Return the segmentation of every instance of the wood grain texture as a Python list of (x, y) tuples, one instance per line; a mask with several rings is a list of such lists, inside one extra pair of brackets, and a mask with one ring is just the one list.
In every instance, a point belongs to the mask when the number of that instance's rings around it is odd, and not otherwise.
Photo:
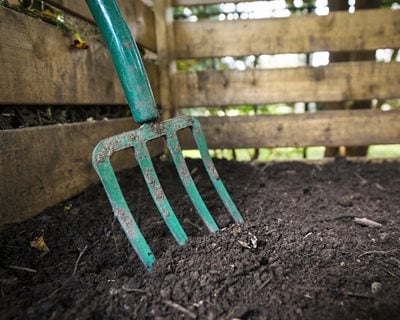
[(173, 80), (174, 104), (179, 107), (211, 106), (249, 104), (260, 104), (280, 102), (310, 102), (341, 101), (392, 98), (400, 97), (400, 63), (349, 62), (345, 63), (337, 63), (324, 67), (308, 67), (281, 69), (254, 69), (246, 71), (211, 71), (184, 73), (176, 73)]
[[(19, 222), (34, 216), (46, 208), (68, 199), (83, 191), (86, 187), (98, 181), (97, 175), (91, 165), (91, 154), (96, 144), (102, 139), (137, 127), (131, 118), (114, 120), (82, 123), (0, 131), (0, 200), (1, 204), (0, 217), (0, 225)], [(116, 171), (136, 165), (132, 150), (126, 150), (114, 155), (112, 161)], [(152, 155), (161, 154), (163, 150), (163, 144), (161, 140), (155, 144), (151, 144), (150, 150)]]
[[(350, 146), (380, 144), (400, 144), (400, 110), (386, 112), (367, 110), (348, 111), (340, 110), (336, 111), (327, 111), (312, 113), (272, 116), (262, 116), (212, 117), (199, 117), (210, 149), (231, 148), (291, 147), (322, 146), (332, 146), (343, 145)], [(192, 137), (187, 133), (182, 136), (181, 143), (183, 148), (192, 150), (196, 148)]]
[[(100, 105), (127, 104), (122, 89), (115, 71), (108, 51), (104, 45), (97, 41), (91, 41), (89, 50), (83, 50), (72, 48), (72, 38), (51, 25), (45, 23), (14, 11), (0, 7), (0, 59), (1, 63), (0, 82), (1, 91), (0, 98), (0, 104), (95, 104)], [(158, 75), (157, 66), (145, 62), (156, 99), (159, 99), (158, 88)]]
[(156, 22), (157, 40), (159, 67), (159, 78), (162, 85), (159, 90), (162, 109), (162, 115), (163, 119), (171, 118), (174, 114), (171, 96), (171, 80), (170, 76), (175, 70), (175, 64), (172, 57), (173, 55), (173, 49), (174, 37), (172, 28), (173, 20), (173, 14), (170, 0), (155, 0), (155, 10)]
[[(119, 0), (118, 3), (125, 18), (137, 42), (141, 45), (155, 52), (157, 52), (155, 30), (155, 19), (152, 10), (140, 0)], [(88, 7), (85, 0), (52, 0), (48, 2), (56, 6), (86, 19), (89, 21), (93, 22), (94, 20)]]
[[(353, 14), (346, 12), (334, 12), (326, 16), (306, 15), (296, 15), (286, 18), (222, 21), (216, 21), (202, 20), (198, 22), (178, 22), (174, 23), (175, 41), (175, 57), (179, 59), (192, 58), (234, 56), (286, 53), (308, 53), (318, 51), (339, 51), (372, 50), (383, 48), (400, 48), (400, 10), (375, 9), (377, 10), (360, 10)], [(373, 21), (373, 23), (366, 23), (366, 21)]]

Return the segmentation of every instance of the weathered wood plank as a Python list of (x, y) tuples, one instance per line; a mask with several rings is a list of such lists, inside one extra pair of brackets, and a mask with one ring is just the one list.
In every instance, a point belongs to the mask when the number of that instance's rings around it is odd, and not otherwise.
[[(96, 144), (102, 139), (137, 127), (131, 118), (123, 119), (52, 126), (0, 131), (0, 200), (1, 204), (0, 217), (0, 225), (23, 221), (39, 213), (46, 208), (68, 199), (83, 191), (88, 186), (98, 181), (97, 175), (94, 171), (91, 164), (91, 154)], [(116, 171), (137, 165), (130, 149), (116, 154), (113, 158), (113, 166)], [(150, 144), (150, 150), (153, 155), (163, 153), (163, 141), (159, 141), (155, 144)]]
[[(334, 146), (341, 145), (352, 146), (378, 144), (400, 144), (400, 110), (385, 112), (368, 110), (346, 111), (327, 111), (312, 113), (272, 116), (262, 116), (212, 117), (199, 117), (210, 149), (231, 148), (291, 147), (322, 146)], [(186, 149), (195, 149), (194, 140), (186, 132), (181, 139), (182, 147)]]
[[(153, 51), (156, 51), (155, 20), (152, 10), (141, 1), (139, 0), (119, 0), (118, 3), (133, 34), (137, 42), (143, 46)], [(80, 16), (92, 22), (94, 20), (88, 7), (85, 0), (52, 0), (48, 2), (58, 7)]]
[(210, 71), (187, 73), (176, 73), (173, 80), (174, 104), (180, 107), (250, 104), (259, 104), (281, 102), (312, 102), (378, 99), (400, 97), (400, 63), (348, 62), (332, 64), (326, 67), (308, 67), (281, 69), (254, 69), (246, 71)]
[[(198, 22), (178, 22), (174, 23), (175, 41), (175, 57), (179, 59), (190, 58), (234, 56), (286, 53), (306, 53), (318, 51), (341, 51), (372, 50), (382, 48), (400, 48), (400, 10), (378, 9), (376, 10), (360, 10), (353, 14), (346, 12), (334, 12), (326, 16), (306, 15), (297, 15), (285, 18), (225, 21), (216, 21), (202, 20)], [(366, 23), (366, 21), (373, 21), (373, 23)]]
[(174, 114), (171, 96), (171, 74), (176, 71), (175, 64), (172, 57), (173, 53), (173, 49), (174, 37), (172, 28), (173, 20), (173, 15), (170, 0), (155, 0), (155, 10), (156, 22), (157, 40), (159, 67), (159, 75), (160, 81), (163, 85), (159, 89), (161, 105), (163, 110), (162, 116), (165, 119), (171, 118)]
[[(14, 11), (0, 7), (0, 60), (1, 64), (0, 81), (1, 92), (0, 97), (0, 104), (127, 104), (123, 92), (108, 52), (104, 45), (97, 41), (91, 41), (88, 50), (73, 49), (71, 45), (72, 41), (71, 37), (52, 26)], [(154, 64), (146, 63), (155, 96), (158, 100), (158, 72)]]

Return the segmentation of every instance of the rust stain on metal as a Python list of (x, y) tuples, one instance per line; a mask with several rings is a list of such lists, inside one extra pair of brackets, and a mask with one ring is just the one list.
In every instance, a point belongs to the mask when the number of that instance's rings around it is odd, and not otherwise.
[(161, 185), (158, 184), (154, 186), (153, 190), (154, 196), (158, 202), (161, 202), (164, 198), (165, 197)]
[(115, 138), (110, 138), (105, 142), (103, 147), (101, 151), (97, 154), (96, 159), (97, 162), (100, 163), (104, 162), (105, 160), (109, 159), (114, 152), (116, 147), (120, 142), (119, 139)]
[(106, 157), (104, 153), (102, 152), (103, 153), (99, 153), (96, 155), (96, 159), (97, 163), (101, 163), (105, 161), (106, 159)]
[(169, 217), (170, 215), (171, 214), (167, 211), (169, 210), (163, 210), (163, 214), (165, 217)]
[(134, 132), (133, 133), (129, 133), (128, 137), (130, 141), (135, 141), (139, 139), (138, 135)]
[(187, 167), (185, 160), (182, 158), (179, 165), (179, 169), (178, 167), (181, 176), (182, 182), (187, 185), (189, 183), (190, 179), (190, 173)]
[(192, 117), (188, 115), (184, 115), (182, 118), (189, 124), (187, 125), (192, 125), (193, 123), (193, 119)]
[(164, 127), (163, 123), (160, 123), (154, 122), (149, 126), (149, 130), (154, 133), (160, 136), (161, 135), (163, 135), (165, 131), (164, 132)]
[(206, 167), (208, 172), (209, 172), (214, 179), (219, 180), (220, 178), (218, 173), (214, 165), (211, 161), (207, 161)]
[(153, 176), (152, 175), (152, 170), (149, 168), (148, 167), (145, 171), (145, 178), (151, 186), (154, 186), (155, 184), (155, 180)]
[(138, 160), (139, 161), (143, 160), (144, 156), (145, 157), (141, 151), (140, 149), (135, 148), (135, 156)]
[(134, 237), (135, 233), (134, 229), (131, 222), (132, 222), (132, 218), (129, 212), (127, 211), (123, 208), (119, 207), (115, 207), (114, 211), (115, 215), (123, 226), (125, 231), (130, 238)]
[(181, 151), (181, 149), (178, 143), (175, 145), (174, 151), (177, 153), (180, 153)]

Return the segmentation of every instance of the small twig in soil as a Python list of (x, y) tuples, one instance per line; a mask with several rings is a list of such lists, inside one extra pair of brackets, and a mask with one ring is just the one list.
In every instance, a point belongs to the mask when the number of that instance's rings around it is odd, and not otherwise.
[(354, 175), (358, 178), (360, 179), (360, 184), (363, 185), (368, 184), (368, 180), (367, 180), (361, 176), (361, 175), (356, 172), (354, 172)]
[(82, 256), (87, 249), (89, 247), (86, 245), (82, 251), (81, 250), (76, 261), (75, 262), (73, 271), (70, 277), (58, 288), (51, 293), (51, 294), (44, 298), (38, 301), (38, 305), (39, 304), (44, 301), (45, 301), (52, 297), (66, 286), (71, 280), (74, 276), (77, 270), (79, 262), (80, 262)]
[(157, 221), (153, 221), (151, 224), (151, 225), (155, 224), (159, 224), (166, 223), (162, 220), (155, 220)]
[(366, 215), (366, 212), (361, 209), (360, 207), (356, 206), (356, 209), (362, 213)]
[(25, 271), (33, 273), (36, 273), (37, 271), (37, 270), (25, 267), (16, 266), (14, 265), (10, 265), (9, 268), (10, 269)]
[(399, 277), (395, 274), (385, 268), (384, 269), (381, 265), (380, 267), (381, 269), (390, 275), (397, 279), (399, 279)]
[(383, 225), (375, 221), (365, 218), (359, 218), (355, 217), (354, 220), (354, 222), (360, 225), (370, 227), (374, 227), (379, 228)]
[(167, 305), (185, 314), (191, 318), (194, 319), (198, 318), (197, 317), (197, 315), (184, 307), (181, 305), (170, 300), (164, 300), (163, 302)]
[(200, 231), (203, 232), (203, 229), (201, 228), (202, 227), (192, 222), (187, 218), (185, 218), (183, 222), (184, 223), (186, 223), (194, 227)]
[(272, 279), (272, 276), (270, 277), (265, 281), (262, 283), (258, 289), (258, 290), (262, 290), (265, 286), (269, 284), (269, 283)]
[(378, 183), (375, 183), (375, 186), (379, 189), (383, 191), (385, 191), (387, 190)]
[(269, 165), (270, 167), (270, 162), (267, 162), (259, 171), (259, 173), (263, 173), (266, 169)]
[(133, 292), (142, 293), (147, 295), (149, 293), (145, 291), (145, 290), (133, 288), (129, 288), (124, 285), (123, 284), (122, 289), (125, 291), (129, 292)]
[(75, 263), (73, 271), (70, 278), (72, 278), (75, 274), (77, 270), (79, 262), (80, 262), (82, 256), (87, 249), (89, 247), (86, 245), (82, 251), (80, 253)]
[(313, 232), (310, 232), (306, 234), (303, 238), (304, 239), (305, 239), (313, 234), (311, 233)]
[(196, 167), (190, 171), (190, 175), (192, 176), (198, 171), (198, 167)]
[(366, 255), (375, 254), (388, 254), (393, 253), (399, 251), (399, 249), (392, 249), (394, 250), (382, 251), (377, 250), (375, 251), (368, 251), (363, 253), (358, 256), (358, 258), (360, 258)]

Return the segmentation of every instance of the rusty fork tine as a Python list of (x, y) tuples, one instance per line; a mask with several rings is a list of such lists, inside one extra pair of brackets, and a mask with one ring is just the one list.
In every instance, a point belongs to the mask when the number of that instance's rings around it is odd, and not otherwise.
[(111, 152), (106, 152), (110, 141), (112, 143), (112, 137), (107, 140), (104, 140), (97, 145), (93, 154), (93, 165), (101, 180), (112, 207), (114, 214), (117, 218), (128, 240), (138, 255), (140, 259), (149, 271), (150, 270), (155, 260), (155, 258), (133, 217), (121, 190), (110, 161)]
[(150, 193), (162, 218), (164, 220), (175, 239), (180, 244), (184, 244), (187, 240), (187, 236), (176, 216), (163, 190), (157, 175), (145, 142), (141, 142), (135, 143), (135, 156), (139, 165)]
[(203, 131), (200, 123), (196, 118), (192, 118), (193, 120), (192, 129), (192, 133), (197, 145), (200, 152), (202, 161), (211, 181), (224, 204), (226, 208), (236, 223), (240, 224), (244, 222), (243, 218), (235, 205), (221, 180), (213, 162), (209, 154), (207, 145)]
[(211, 233), (219, 230), (218, 226), (213, 218), (201, 197), (195, 184), (192, 178), (182, 153), (176, 131), (168, 130), (166, 125), (167, 134), (167, 138), (166, 140), (169, 151), (170, 150), (172, 158), (176, 167), (181, 181), (195, 208), (202, 219)]

